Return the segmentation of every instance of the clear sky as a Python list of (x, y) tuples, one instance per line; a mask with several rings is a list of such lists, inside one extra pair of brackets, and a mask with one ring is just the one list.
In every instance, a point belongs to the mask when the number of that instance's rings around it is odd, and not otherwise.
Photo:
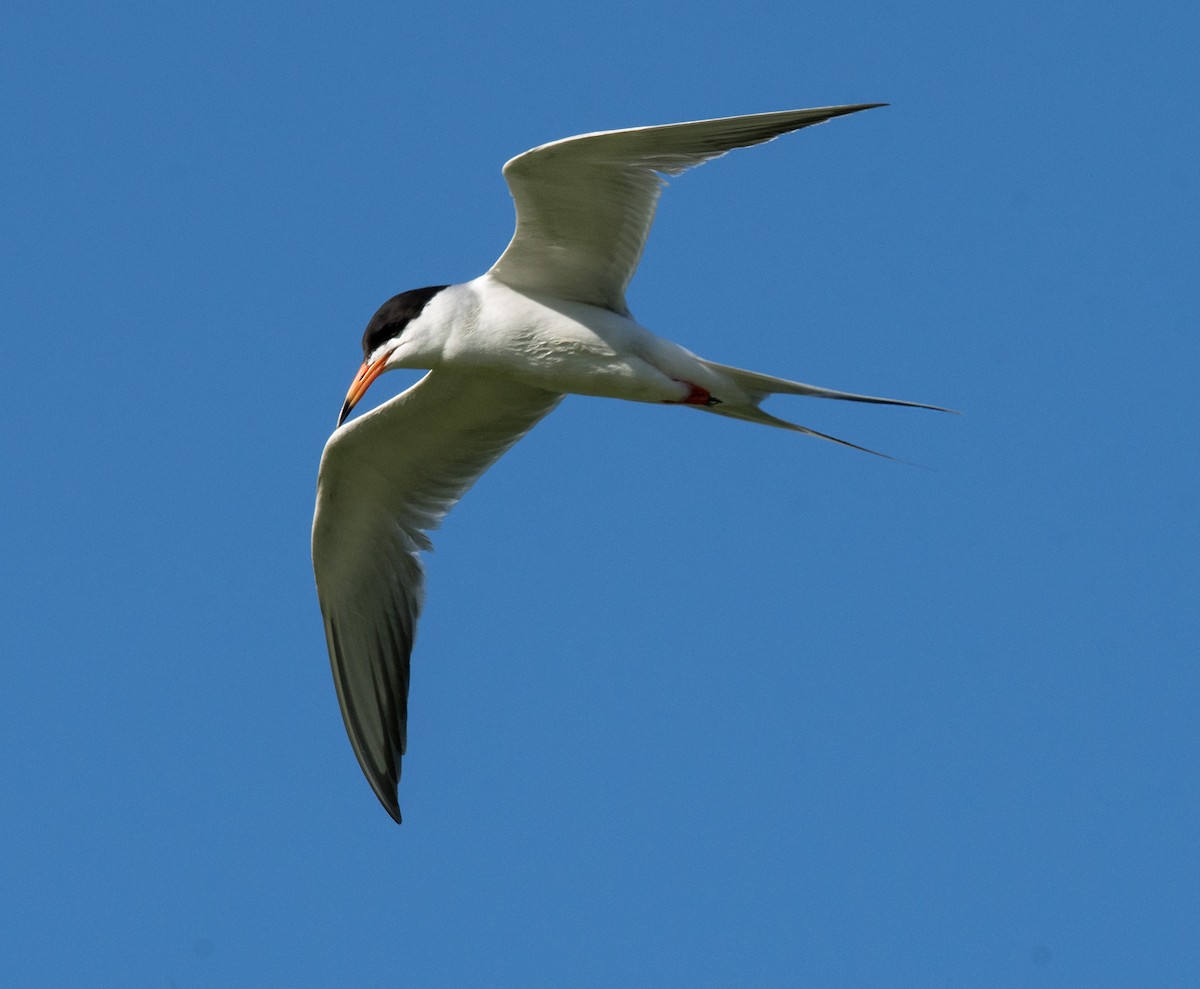
[[(0, 882), (5, 982), (22, 986), (1192, 986), (1200, 984), (1200, 678), (1197, 415), (1197, 11), (1195, 4), (701, 3), (612, 2), (594, 6), (517, 0), (516, 4), (16, 4), (0, 36), (0, 216), (5, 343), (0, 779), (7, 794)], [(672, 182), (629, 301), (641, 322), (711, 359), (835, 387), (953, 406), (962, 416), (778, 397), (770, 410), (923, 466), (896, 464), (796, 435), (672, 409), (570, 398), (470, 492), (438, 535), (414, 666), (400, 829), (375, 802), (345, 739), (327, 661), (307, 549), (318, 458), (360, 358), (359, 337), (374, 308), (397, 291), (479, 275), (507, 244), (513, 216), (499, 166), (522, 149), (583, 131), (787, 108), (879, 100), (892, 104), (729, 156)]]

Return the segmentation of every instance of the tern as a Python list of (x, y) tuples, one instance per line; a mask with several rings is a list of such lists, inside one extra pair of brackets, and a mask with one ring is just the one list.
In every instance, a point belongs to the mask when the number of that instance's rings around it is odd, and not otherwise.
[[(410, 656), (425, 588), (420, 553), (431, 548), (428, 534), (489, 467), (569, 394), (669, 404), (796, 431), (860, 449), (865, 448), (775, 417), (759, 407), (767, 395), (782, 394), (937, 409), (928, 405), (831, 390), (709, 362), (639, 325), (626, 305), (625, 292), (640, 259), (666, 179), (735, 149), (765, 143), (789, 132), (885, 104), (857, 104), (766, 113), (584, 134), (542, 145), (508, 160), (502, 171), (516, 206), (516, 229), (511, 241), (491, 269), (470, 282), (408, 290), (386, 301), (368, 322), (362, 340), (363, 358), (321, 459), (312, 540), (314, 569), (335, 685), (346, 730), (361, 768), (381, 803), (399, 824), (398, 786), (406, 741)], [(347, 423), (346, 418), (379, 374), (399, 367), (429, 371), (405, 392)]]

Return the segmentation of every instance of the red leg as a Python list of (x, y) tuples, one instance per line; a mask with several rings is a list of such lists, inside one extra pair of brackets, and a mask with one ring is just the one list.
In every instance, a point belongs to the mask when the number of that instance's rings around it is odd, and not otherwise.
[(719, 399), (713, 397), (709, 391), (691, 382), (681, 381), (680, 383), (689, 385), (691, 390), (685, 398), (677, 400), (665, 400), (663, 404), (690, 404), (710, 407), (722, 403)]

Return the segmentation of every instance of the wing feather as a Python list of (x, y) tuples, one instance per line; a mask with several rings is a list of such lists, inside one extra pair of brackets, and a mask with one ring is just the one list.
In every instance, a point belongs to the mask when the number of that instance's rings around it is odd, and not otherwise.
[(510, 244), (489, 272), (497, 279), (521, 291), (584, 302), (628, 314), (624, 293), (641, 257), (665, 179), (738, 148), (767, 142), (785, 133), (882, 104), (863, 104), (776, 112), (586, 134), (543, 145), (510, 159), (503, 171), (516, 207), (516, 229)]
[(334, 679), (345, 725), (358, 762), (379, 799), (398, 823), (400, 819), (397, 789), (405, 746), (410, 657), (423, 595), (423, 570), (418, 553), (432, 547), (428, 535), (474, 482), (562, 398), (558, 395), (507, 381), (454, 371), (436, 370), (397, 397), (337, 430), (326, 445), (320, 466), (313, 532), (313, 561)]

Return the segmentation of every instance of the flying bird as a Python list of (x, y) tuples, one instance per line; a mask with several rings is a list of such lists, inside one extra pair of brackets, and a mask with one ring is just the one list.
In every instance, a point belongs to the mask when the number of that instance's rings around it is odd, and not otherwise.
[[(406, 290), (385, 302), (368, 322), (362, 340), (363, 358), (321, 459), (312, 540), (314, 570), (338, 700), (353, 749), (373, 791), (399, 824), (398, 785), (406, 742), (410, 657), (424, 590), (420, 552), (431, 548), (428, 533), (495, 461), (570, 393), (676, 405), (862, 447), (777, 418), (759, 407), (767, 395), (784, 394), (936, 409), (926, 405), (821, 388), (706, 361), (638, 324), (626, 304), (625, 292), (640, 259), (666, 179), (740, 147), (764, 143), (791, 131), (885, 104), (861, 104), (767, 113), (585, 134), (542, 145), (510, 159), (502, 169), (516, 208), (516, 233), (492, 268), (471, 282)], [(346, 424), (346, 418), (379, 374), (399, 367), (429, 371), (405, 392)]]

